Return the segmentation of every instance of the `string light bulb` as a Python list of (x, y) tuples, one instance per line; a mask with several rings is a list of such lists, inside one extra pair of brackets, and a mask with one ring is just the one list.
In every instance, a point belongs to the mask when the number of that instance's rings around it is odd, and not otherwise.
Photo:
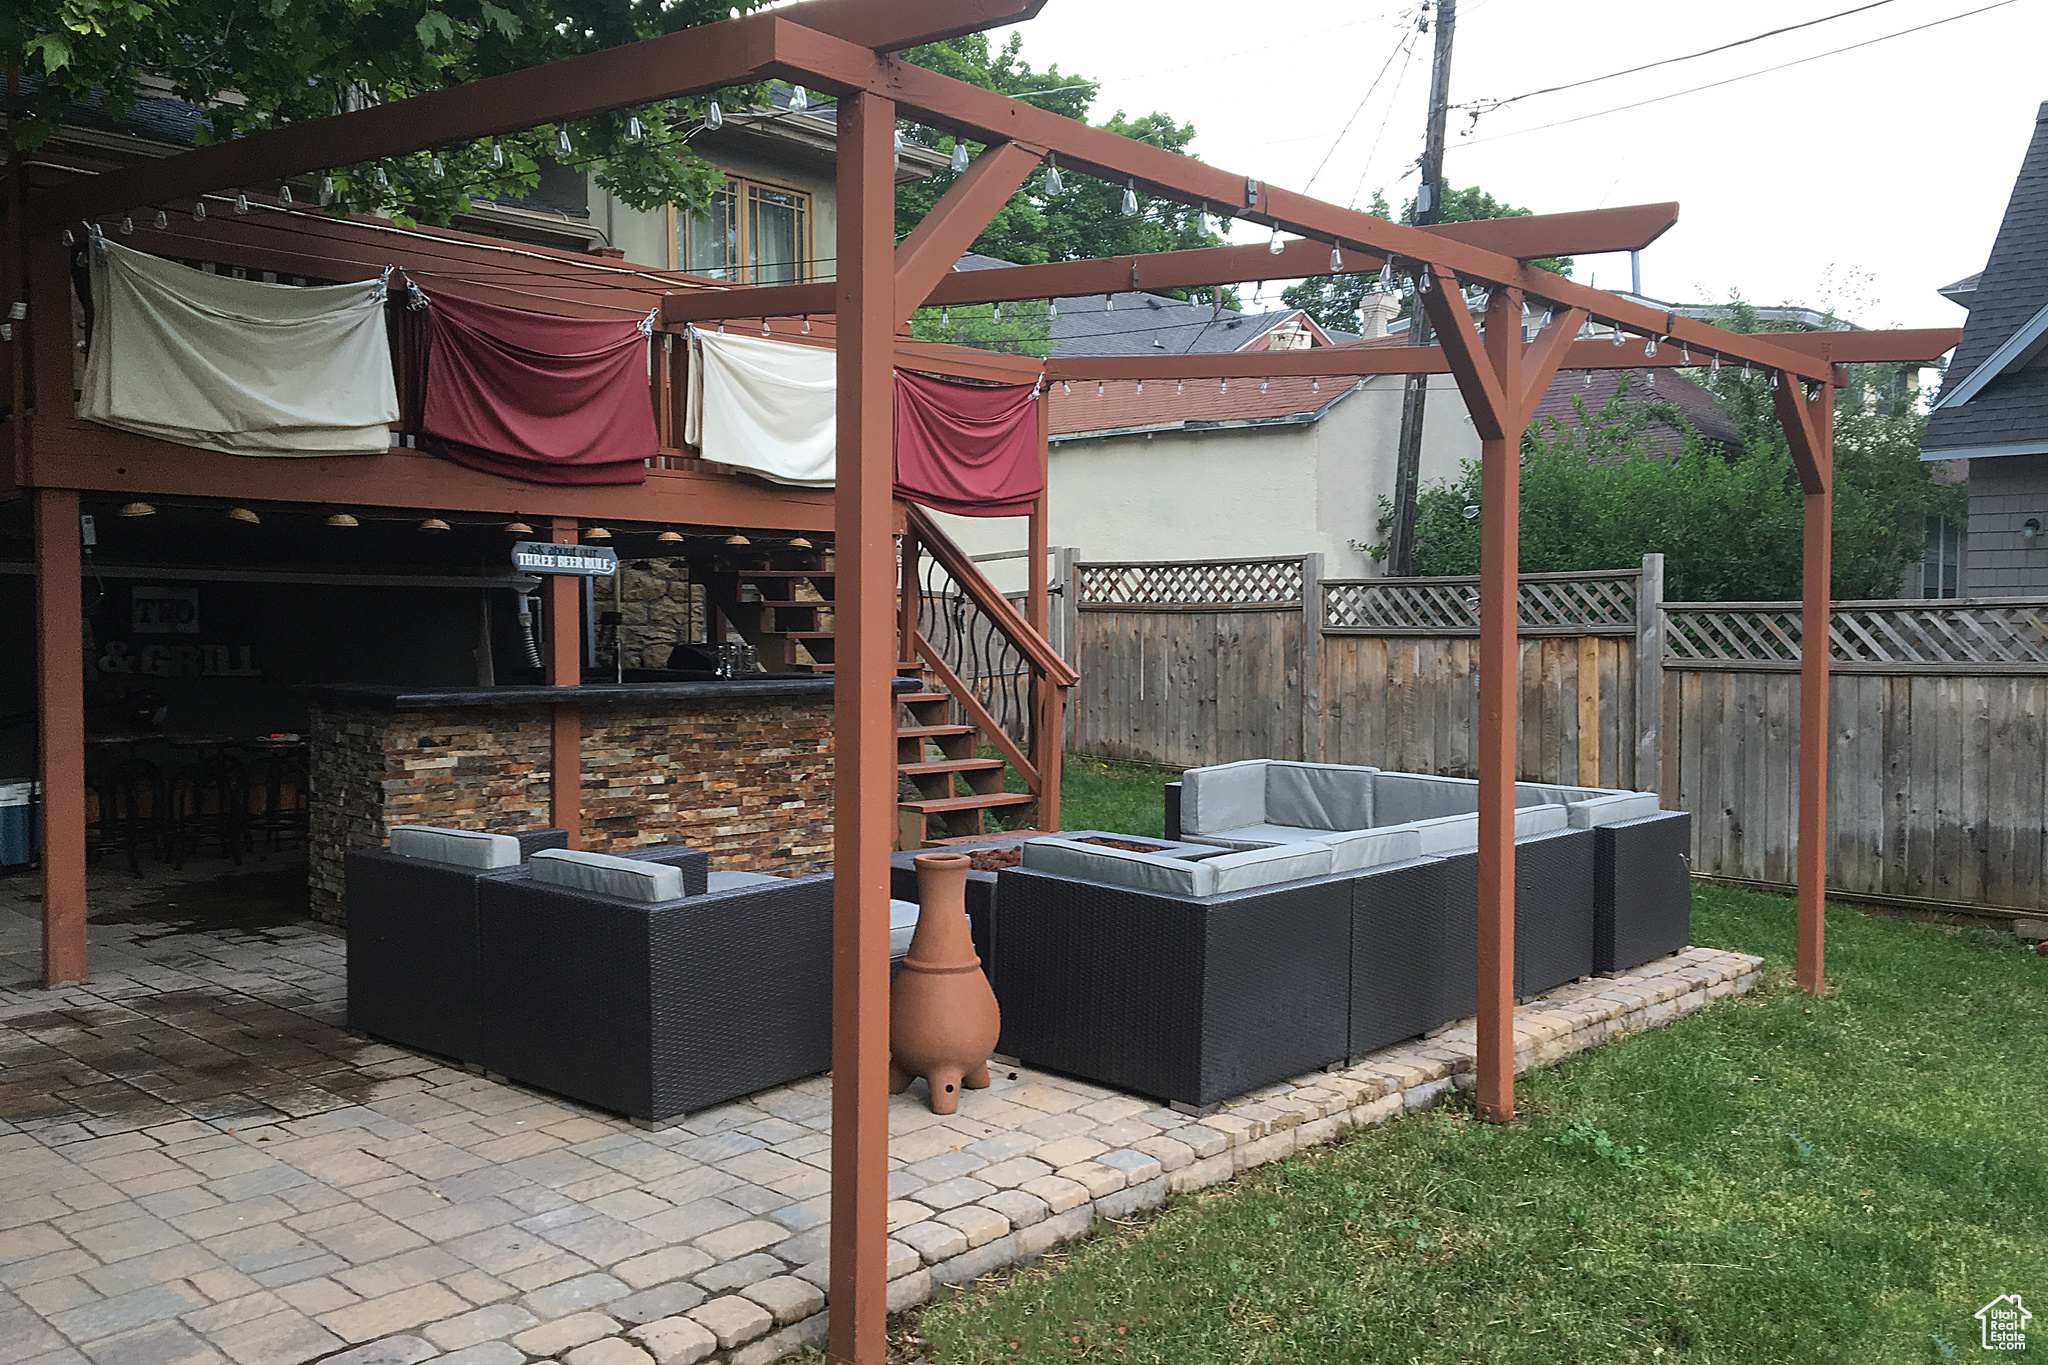
[(1710, 379), (1717, 379), (1721, 366), (1721, 359), (1717, 353), (1711, 357), (1710, 368)]
[(249, 201), (245, 193), (238, 192), (232, 202), (233, 212), (238, 215), (245, 215), (249, 210)]
[(156, 510), (152, 504), (142, 501), (135, 501), (123, 505), (118, 512), (118, 516), (125, 518), (138, 518), (151, 516), (155, 514)]
[(665, 529), (655, 537), (657, 542), (674, 544), (683, 542), (686, 538), (672, 529)]
[(1141, 379), (1136, 382), (1135, 395), (1142, 396), (1144, 385), (1144, 381)]
[(998, 301), (993, 306), (992, 311), (991, 320), (998, 323), (1001, 321), (1003, 308), (1002, 302)]
[(1115, 307), (1113, 294), (1105, 294), (1105, 312), (1113, 312)]
[(800, 535), (788, 541), (788, 548), (794, 550), (810, 550), (815, 548), (813, 543), (807, 537)]
[(124, 214), (119, 229), (122, 235), (131, 235), (134, 229), (134, 225), (132, 216)]
[(251, 525), (259, 525), (261, 520), (259, 515), (251, 509), (237, 506), (229, 508), (225, 514), (227, 519)]
[(566, 126), (558, 126), (556, 130), (555, 148), (558, 157), (566, 158), (573, 155), (573, 144), (569, 130)]
[(905, 136), (903, 131), (900, 127), (894, 130), (893, 139), (893, 148), (896, 164), (899, 170), (905, 143)]
[(1333, 244), (1330, 256), (1330, 269), (1332, 273), (1341, 273), (1343, 266), (1341, 248)]
[(281, 206), (289, 208), (294, 204), (294, 196), (289, 184), (281, 184), (279, 189), (278, 200)]
[[(490, 159), (491, 167), (496, 170), (503, 170), (508, 162), (502, 140), (495, 140), (491, 146)], [(331, 188), (331, 179), (328, 183)]]
[(1312, 378), (1312, 393), (1319, 394), (1320, 390), (1320, 382), (1319, 378)]
[(418, 529), (424, 532), (445, 532), (451, 529), (448, 522), (436, 517), (430, 517), (421, 522)]
[(1219, 395), (1227, 394), (1227, 378), (1222, 378), (1219, 383)]
[(1432, 278), (1429, 268), (1425, 265), (1422, 269), (1418, 278), (1417, 286), (1420, 292), (1428, 292), (1432, 284)]
[(1268, 250), (1270, 255), (1278, 256), (1284, 251), (1284, 245), (1280, 239), (1276, 226), (1268, 243)]
[(515, 519), (505, 524), (502, 529), (507, 534), (523, 536), (530, 536), (534, 534), (533, 527), (522, 520)]
[(1646, 359), (1654, 358), (1658, 350), (1658, 340), (1654, 335), (1646, 338), (1644, 353)]
[(810, 317), (807, 313), (802, 320), (802, 332), (807, 335), (812, 332), (812, 326)]
[(1105, 385), (1104, 381), (1098, 380), (1098, 397), (1103, 396), (1105, 391)]
[(1378, 292), (1390, 292), (1394, 266), (1392, 258), (1388, 257), (1384, 262), (1378, 277)]
[(1680, 364), (1686, 366), (1690, 366), (1692, 362), (1690, 361), (1689, 347), (1686, 343), (1681, 342)]
[(964, 141), (956, 139), (950, 156), (950, 166), (952, 173), (957, 175), (965, 172), (969, 165), (969, 154)]
[(153, 219), (153, 225), (156, 230), (162, 231), (168, 228), (168, 216), (165, 210), (158, 208)]
[(326, 526), (339, 529), (349, 529), (358, 527), (360, 523), (351, 515), (345, 512), (337, 512), (327, 517), (324, 522)]
[(373, 168), (372, 183), (379, 191), (388, 190), (389, 186), (389, 179), (384, 169), (380, 164)]
[(1611, 341), (1614, 347), (1620, 348), (1624, 343), (1624, 334), (1618, 322), (1613, 325)]
[(718, 100), (714, 97), (708, 103), (705, 115), (704, 124), (705, 128), (710, 131), (721, 129), (725, 121), (723, 110)]
[(770, 335), (770, 322), (768, 318), (762, 317), (762, 335), (766, 336)]
[(1064, 193), (1064, 183), (1057, 164), (1056, 157), (1049, 155), (1045, 185), (1046, 191), (1049, 196), (1057, 196)]
[[(332, 174), (327, 174), (322, 177), (319, 191), (321, 202), (324, 204), (332, 201), (335, 196), (335, 183)], [(497, 154), (502, 157), (501, 149)]]
[(581, 540), (588, 542), (599, 542), (608, 541), (613, 538), (613, 533), (607, 528), (603, 526), (594, 526), (584, 530), (581, 534)]
[(1547, 330), (1552, 325), (1554, 318), (1554, 310), (1547, 307), (1542, 315), (1540, 322), (1540, 327)]
[(1063, 396), (1071, 396), (1071, 385), (1070, 381), (1062, 381), (1062, 386)]
[(1269, 390), (1270, 382), (1270, 378), (1262, 378), (1260, 390), (1261, 394), (1266, 394)]
[(638, 145), (644, 140), (644, 126), (636, 114), (632, 114), (628, 117), (623, 134), (623, 141), (628, 145)]
[(1774, 370), (1770, 373), (1769, 380), (1769, 389), (1774, 392), (1779, 388), (1780, 376), (1778, 371)]
[(428, 171), (430, 178), (438, 181), (444, 178), (445, 170), (442, 158), (438, 152), (434, 152), (430, 156), (428, 164)]
[(748, 546), (752, 543), (746, 536), (736, 531), (725, 539), (724, 543), (728, 546)]
[(1180, 396), (1184, 391), (1184, 380), (1177, 380), (1176, 385), (1176, 396)]
[(1128, 179), (1122, 202), (1122, 214), (1127, 217), (1137, 217), (1140, 212), (1140, 205), (1135, 190), (1134, 178)]
[(206, 208), (203, 198), (195, 200), (191, 212), (191, 216), (194, 221), (204, 221), (206, 217)]
[(1197, 236), (1205, 237), (1210, 236), (1209, 211), (1205, 200), (1199, 207), (1195, 224)]
[(800, 84), (792, 85), (788, 106), (791, 112), (798, 113), (805, 112), (809, 107), (809, 96), (805, 87)]

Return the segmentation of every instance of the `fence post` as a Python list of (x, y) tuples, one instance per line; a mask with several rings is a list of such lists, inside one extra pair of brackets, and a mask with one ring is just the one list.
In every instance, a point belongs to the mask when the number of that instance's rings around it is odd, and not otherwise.
[(1301, 687), (1300, 754), (1303, 761), (1322, 762), (1321, 687), (1321, 639), (1322, 609), (1320, 585), (1325, 560), (1320, 552), (1304, 555), (1302, 570), (1302, 641), (1300, 650), (1302, 681)]
[(1636, 602), (1637, 720), (1638, 738), (1634, 789), (1641, 791), (1662, 792), (1662, 779), (1664, 678), (1663, 655), (1665, 638), (1664, 603), (1664, 557), (1660, 552), (1643, 556)]
[(1054, 547), (1052, 551), (1054, 562), (1051, 580), (1059, 597), (1059, 607), (1055, 614), (1057, 633), (1053, 642), (1057, 650), (1068, 663), (1078, 666), (1076, 654), (1077, 593), (1074, 569), (1078, 559), (1078, 550), (1074, 547)]

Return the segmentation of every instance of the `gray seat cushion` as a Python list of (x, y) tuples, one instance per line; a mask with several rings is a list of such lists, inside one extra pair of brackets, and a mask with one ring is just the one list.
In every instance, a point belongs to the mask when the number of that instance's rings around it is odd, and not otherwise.
[(521, 861), (519, 840), (511, 835), (401, 824), (391, 830), (390, 851), (396, 856), (431, 860), (479, 870), (491, 870), (517, 867)]
[(571, 890), (649, 904), (679, 899), (684, 895), (681, 869), (672, 865), (597, 853), (567, 850), (543, 850), (534, 854), (528, 862), (533, 880)]
[(1421, 835), (1410, 826), (1391, 829), (1373, 829), (1333, 832), (1322, 835), (1318, 840), (1333, 851), (1333, 872), (1352, 871), (1381, 864), (1408, 860), (1421, 856)]
[(720, 871), (715, 870), (707, 873), (707, 892), (716, 892), (779, 882), (787, 879), (770, 874), (732, 870)]
[(1334, 855), (1328, 845), (1319, 843), (1300, 843), (1228, 853), (1198, 862), (1195, 866), (1214, 870), (1215, 875), (1214, 894), (1251, 890), (1280, 883), (1327, 875), (1333, 871)]
[(1328, 830), (1260, 823), (1201, 834), (1184, 834), (1185, 841), (1236, 850), (1249, 850), (1310, 841), (1332, 832)]
[(1570, 827), (1581, 829), (1644, 818), (1658, 813), (1660, 809), (1659, 797), (1654, 793), (1632, 792), (1616, 792), (1574, 802), (1567, 807)]
[(890, 902), (890, 949), (892, 959), (900, 959), (907, 955), (918, 921), (920, 907), (916, 903), (892, 898)]

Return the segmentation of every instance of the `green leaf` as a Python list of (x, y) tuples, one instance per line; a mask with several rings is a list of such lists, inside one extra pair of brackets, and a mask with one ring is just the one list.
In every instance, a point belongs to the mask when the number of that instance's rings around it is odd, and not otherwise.
[(70, 64), (74, 52), (70, 40), (60, 33), (48, 32), (30, 39), (24, 46), (25, 54), (40, 53), (43, 70), (53, 73)]
[(483, 17), (507, 38), (519, 37), (522, 27), (519, 17), (508, 9), (502, 8), (486, 0), (482, 0), (480, 7)]
[(452, 42), (455, 35), (454, 24), (444, 13), (437, 11), (428, 11), (417, 22), (416, 31), (423, 46), (429, 50), (433, 49), (438, 41)]

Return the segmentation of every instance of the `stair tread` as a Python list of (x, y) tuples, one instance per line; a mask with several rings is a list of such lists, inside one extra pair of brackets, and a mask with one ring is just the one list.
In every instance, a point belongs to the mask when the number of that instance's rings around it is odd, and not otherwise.
[(906, 775), (934, 775), (944, 773), (960, 773), (1001, 769), (1005, 766), (1004, 760), (997, 758), (976, 758), (968, 759), (903, 763), (898, 765), (899, 772)]
[[(917, 661), (898, 661), (896, 671), (899, 675), (907, 671), (922, 671), (922, 664)], [(817, 671), (824, 672), (832, 672), (835, 666), (830, 663), (818, 663), (811, 666)]]
[(835, 633), (831, 631), (779, 631), (765, 633), (779, 636), (783, 638), (795, 640), (816, 639), (835, 639)]
[(949, 702), (954, 699), (950, 693), (942, 692), (919, 692), (897, 694), (897, 701), (906, 704), (914, 704), (944, 702)]
[(899, 726), (897, 733), (898, 739), (951, 736), (977, 733), (977, 727), (970, 725), (937, 725), (933, 726)]
[(898, 802), (899, 807), (918, 811), (926, 814), (1024, 804), (1036, 801), (1036, 797), (1028, 793), (989, 793), (920, 800), (903, 800)]
[(726, 571), (741, 579), (758, 578), (787, 579), (796, 578), (831, 578), (835, 576), (833, 570), (800, 570), (750, 569)]

